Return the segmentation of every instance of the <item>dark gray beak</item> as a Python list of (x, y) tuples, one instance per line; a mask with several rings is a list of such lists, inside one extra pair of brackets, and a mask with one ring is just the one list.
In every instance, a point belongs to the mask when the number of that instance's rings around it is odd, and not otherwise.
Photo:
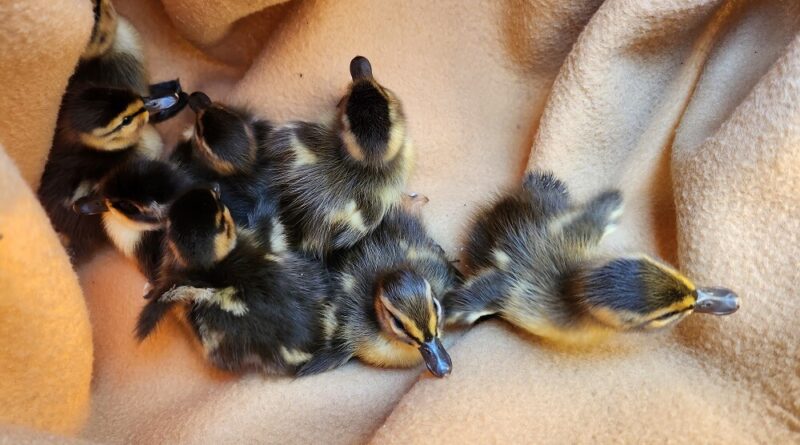
[(350, 71), (353, 81), (361, 79), (372, 78), (372, 70), (371, 65), (368, 59), (362, 56), (356, 56), (351, 60), (350, 67)]
[(434, 338), (434, 339), (421, 345), (419, 349), (428, 370), (435, 376), (441, 378), (450, 374), (452, 367), (451, 359), (449, 355), (438, 338)]
[(728, 315), (736, 312), (739, 308), (739, 299), (737, 295), (729, 289), (723, 288), (710, 287), (706, 288), (698, 288), (696, 291), (697, 299), (695, 305), (694, 312), (701, 313), (706, 313), (714, 315)]
[(72, 207), (75, 212), (82, 215), (94, 215), (106, 212), (108, 208), (104, 199), (94, 196), (85, 196), (74, 202)]
[(179, 97), (176, 93), (175, 95), (164, 96), (160, 97), (150, 97), (144, 98), (145, 102), (144, 105), (146, 109), (149, 113), (157, 113), (169, 109), (173, 107), (178, 103)]

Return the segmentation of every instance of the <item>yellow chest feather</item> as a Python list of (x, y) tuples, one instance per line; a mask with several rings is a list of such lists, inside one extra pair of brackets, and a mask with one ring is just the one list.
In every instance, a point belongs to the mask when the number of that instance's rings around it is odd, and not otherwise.
[(377, 366), (386, 367), (410, 367), (415, 366), (421, 363), (422, 359), (421, 355), (416, 347), (397, 341), (387, 338), (383, 333), (359, 344), (357, 349), (355, 355), (364, 362)]

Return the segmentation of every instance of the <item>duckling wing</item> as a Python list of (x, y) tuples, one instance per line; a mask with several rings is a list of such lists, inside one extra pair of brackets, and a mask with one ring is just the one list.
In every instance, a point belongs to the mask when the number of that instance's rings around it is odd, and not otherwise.
[(345, 345), (331, 345), (320, 350), (314, 353), (313, 357), (298, 369), (296, 373), (297, 376), (307, 376), (322, 373), (337, 368), (350, 360), (355, 353)]
[(467, 280), (463, 285), (447, 293), (443, 298), (446, 325), (469, 325), (474, 323), (481, 317), (495, 314), (500, 310), (509, 290), (509, 286), (503, 274), (494, 270), (488, 270)]

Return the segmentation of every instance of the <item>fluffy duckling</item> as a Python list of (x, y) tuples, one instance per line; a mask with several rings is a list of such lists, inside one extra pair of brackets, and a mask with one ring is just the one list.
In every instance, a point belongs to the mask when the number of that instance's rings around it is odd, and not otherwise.
[(94, 0), (95, 21), (91, 37), (71, 78), (68, 90), (72, 90), (83, 85), (91, 85), (115, 88), (128, 89), (141, 96), (151, 110), (150, 122), (155, 123), (163, 121), (177, 114), (187, 104), (187, 95), (181, 91), (180, 83), (176, 80), (156, 84), (148, 86), (143, 52), (137, 31), (129, 22), (117, 14), (110, 0)]
[(164, 252), (164, 227), (166, 222), (167, 210), (172, 201), (189, 188), (193, 183), (182, 171), (167, 163), (153, 160), (133, 160), (116, 168), (101, 180), (95, 192), (76, 201), (73, 209), (81, 215), (99, 215), (106, 233), (115, 247), (127, 257), (135, 261), (141, 273), (152, 283), (156, 281)]
[(423, 362), (434, 376), (443, 377), (449, 374), (452, 368), (450, 357), (441, 343), (443, 315), (439, 298), (456, 284), (456, 274), (440, 246), (431, 239), (417, 216), (398, 208), (390, 210), (377, 229), (350, 249), (330, 261), (335, 293), (330, 304), (326, 321), (326, 335), (329, 340), (328, 346), (308, 362), (300, 371), (301, 375), (319, 373), (339, 366), (354, 357), (372, 365), (384, 367), (411, 367)]
[(283, 213), (287, 226), (292, 229), (292, 244), (323, 258), (332, 250), (350, 247), (377, 227), (388, 210), (398, 204), (411, 168), (413, 153), (406, 131), (406, 123), (401, 104), (394, 93), (379, 84), (373, 77), (371, 65), (366, 58), (359, 56), (351, 60), (350, 71), (353, 79), (345, 96), (340, 101), (335, 122), (331, 124), (300, 122), (290, 123), (276, 130), (269, 145), (277, 161)]
[(80, 215), (72, 210), (73, 203), (94, 191), (100, 179), (117, 166), (136, 158), (154, 158), (160, 155), (162, 146), (160, 137), (153, 131), (144, 131), (149, 118), (149, 112), (142, 98), (131, 90), (100, 87), (88, 87), (66, 92), (58, 118), (54, 142), (42, 177), (38, 195), (49, 216), (54, 227), (73, 255), (73, 259), (81, 261), (106, 241), (99, 217), (95, 215)]
[(321, 264), (286, 250), (286, 241), (274, 235), (270, 242), (261, 243), (251, 231), (237, 228), (228, 210), (221, 202), (217, 192), (207, 189), (193, 189), (184, 194), (171, 205), (168, 216), (167, 243), (172, 259), (164, 264), (159, 284), (151, 293), (154, 297), (148, 302), (140, 315), (137, 327), (137, 336), (140, 340), (146, 338), (171, 306), (177, 303), (185, 304), (188, 321), (201, 343), (208, 359), (215, 366), (226, 371), (239, 372), (254, 368), (269, 373), (290, 374), (305, 363), (322, 343), (322, 311), (329, 291), (327, 277)]
[(607, 259), (597, 253), (597, 247), (604, 235), (612, 229), (621, 213), (622, 199), (618, 191), (604, 192), (580, 207), (572, 205), (565, 185), (549, 173), (534, 172), (528, 174), (522, 187), (507, 194), (479, 213), (468, 239), (467, 260), (472, 275), (462, 287), (448, 294), (444, 301), (448, 324), (471, 324), (481, 317), (495, 314), (530, 333), (553, 341), (571, 344), (588, 344), (614, 331), (656, 329), (675, 324), (693, 312), (729, 315), (738, 308), (738, 298), (730, 290), (718, 288), (699, 288), (675, 269), (655, 259), (642, 255)]
[(260, 223), (263, 218), (269, 218), (272, 226), (279, 222), (270, 220), (276, 216), (278, 203), (272, 168), (265, 151), (265, 143), (272, 129), (270, 122), (259, 119), (249, 112), (213, 102), (203, 92), (194, 92), (189, 99), (189, 105), (196, 114), (195, 124), (187, 133), (187, 139), (178, 145), (170, 159), (198, 179), (219, 184), (222, 202), (230, 211), (235, 222), (245, 228), (270, 227)]

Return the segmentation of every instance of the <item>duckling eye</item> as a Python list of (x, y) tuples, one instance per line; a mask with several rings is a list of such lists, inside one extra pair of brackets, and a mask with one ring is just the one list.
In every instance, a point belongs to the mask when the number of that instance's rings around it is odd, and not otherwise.
[(126, 117), (122, 119), (121, 126), (124, 126), (122, 127), (129, 125), (133, 120), (133, 116), (126, 116)]
[(680, 311), (671, 311), (656, 318), (655, 320), (661, 321), (664, 320), (668, 319), (680, 313)]
[(116, 201), (111, 204), (121, 212), (127, 215), (138, 215), (140, 212), (139, 208), (127, 201)]

